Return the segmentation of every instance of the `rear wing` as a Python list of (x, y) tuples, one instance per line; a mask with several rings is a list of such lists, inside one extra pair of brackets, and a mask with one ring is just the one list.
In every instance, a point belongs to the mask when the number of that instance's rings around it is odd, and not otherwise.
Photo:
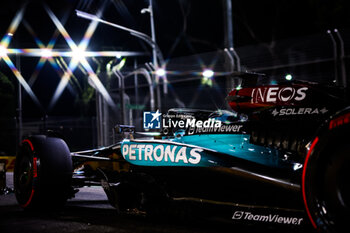
[(265, 74), (252, 72), (234, 72), (229, 75), (233, 78), (235, 84), (235, 88), (238, 87), (253, 87), (257, 85), (258, 81), (260, 81), (267, 78), (267, 77)]

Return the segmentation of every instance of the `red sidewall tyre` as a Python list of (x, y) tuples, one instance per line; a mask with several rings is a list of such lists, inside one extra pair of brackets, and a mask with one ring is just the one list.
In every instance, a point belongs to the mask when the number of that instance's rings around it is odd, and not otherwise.
[(62, 207), (68, 198), (71, 190), (72, 169), (73, 171), (72, 161), (68, 147), (62, 139), (58, 138), (41, 135), (37, 136), (32, 136), (22, 141), (16, 159), (14, 174), (14, 185), (16, 198), (21, 207), (25, 209), (36, 209), (40, 208), (51, 209), (56, 209)]

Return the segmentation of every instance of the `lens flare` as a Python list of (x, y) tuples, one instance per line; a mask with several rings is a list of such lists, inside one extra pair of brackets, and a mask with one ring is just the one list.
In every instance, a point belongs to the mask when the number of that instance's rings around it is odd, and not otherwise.
[(79, 62), (85, 59), (85, 53), (84, 49), (83, 49), (79, 47), (78, 47), (74, 49), (73, 49), (71, 57), (72, 57), (72, 60), (75, 60)]
[(92, 36), (95, 31), (97, 26), (97, 22), (91, 22), (81, 42), (78, 47), (71, 38), (68, 33), (60, 22), (50, 9), (46, 5), (45, 7), (46, 11), (57, 28), (68, 44), (72, 51), (71, 55), (72, 57), (67, 71), (63, 75), (50, 103), (50, 108), (52, 108), (55, 104), (61, 95), (65, 88), (72, 74), (78, 65), (80, 63), (88, 73), (90, 79), (93, 83), (98, 92), (100, 92), (103, 97), (106, 101), (111, 107), (115, 108), (116, 106), (114, 102), (105, 88), (87, 61), (85, 55), (85, 51)]
[(8, 29), (7, 33), (3, 38), (1, 41), (1, 45), (7, 48), (10, 43), (12, 38), (16, 31), (19, 25), (23, 18), (23, 15), (25, 10), (25, 6), (23, 6), (17, 13), (11, 23)]
[(41, 56), (44, 58), (51, 58), (52, 56), (52, 50), (50, 49), (45, 48), (41, 50)]
[[(35, 94), (33, 92), (31, 88), (23, 77), (19, 71), (15, 66), (11, 60), (8, 55), (9, 53), (9, 49), (7, 49), (21, 21), (22, 21), (25, 8), (25, 6), (23, 6), (17, 13), (13, 19), (10, 25), (6, 35), (3, 37), (0, 43), (0, 56), (5, 62), (17, 79), (21, 85), (31, 98), (34, 102), (34, 103), (38, 105), (41, 110), (42, 106), (39, 101)], [(14, 50), (15, 53), (21, 50)]]
[(157, 76), (161, 77), (165, 76), (166, 72), (165, 69), (161, 68), (158, 68), (155, 72)]
[(4, 46), (0, 45), (0, 57), (4, 57), (8, 55), (6, 54), (8, 53), (6, 48)]
[[(45, 5), (46, 11), (56, 27), (56, 29), (49, 43), (45, 46), (35, 33), (28, 23), (23, 18), (25, 7), (22, 7), (15, 16), (11, 23), (7, 32), (0, 42), (0, 58), (2, 58), (9, 67), (25, 90), (33, 100), (37, 104), (42, 108), (40, 103), (30, 87), (35, 83), (35, 82), (39, 73), (47, 60), (50, 63), (61, 78), (60, 82), (57, 87), (50, 102), (49, 108), (53, 107), (62, 94), (70, 80), (76, 68), (79, 67), (89, 76), (89, 79), (96, 90), (100, 92), (103, 97), (110, 106), (114, 107), (116, 106), (106, 89), (86, 59), (88, 57), (108, 57), (135, 56), (146, 55), (146, 53), (137, 52), (115, 51), (86, 51), (89, 43), (97, 27), (99, 22), (95, 21), (90, 23), (80, 43), (77, 45), (72, 39), (61, 23), (51, 10)], [(13, 55), (13, 54), (40, 58), (34, 71), (30, 78), (28, 84), (11, 60), (9, 56)], [(21, 22), (22, 22), (27, 30), (33, 37), (36, 44), (39, 48), (8, 48), (12, 38)], [(57, 39), (60, 34), (61, 34), (71, 49), (70, 51), (57, 50), (53, 49)], [(54, 58), (57, 57), (72, 57), (66, 69), (63, 69)], [(104, 4), (103, 8), (99, 11), (98, 15), (100, 16), (106, 4)]]
[(36, 104), (41, 108), (42, 107), (38, 99), (34, 93), (33, 92), (31, 88), (22, 76), (21, 74), (14, 65), (8, 56), (4, 56), (3, 58), (6, 63), (10, 68), (13, 73), (16, 77), (25, 90), (29, 95), (35, 103)]
[(214, 76), (214, 72), (210, 69), (207, 69), (203, 71), (202, 74), (204, 78), (212, 78)]

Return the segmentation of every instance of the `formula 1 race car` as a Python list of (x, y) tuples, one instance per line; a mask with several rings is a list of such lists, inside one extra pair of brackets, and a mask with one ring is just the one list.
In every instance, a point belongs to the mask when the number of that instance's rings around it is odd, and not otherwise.
[(346, 95), (347, 89), (303, 81), (287, 81), (272, 85), (258, 84), (258, 75), (245, 73), (240, 76), (242, 82), (240, 86), (230, 92), (226, 98), (232, 110), (218, 110), (214, 111), (190, 109), (170, 109), (164, 114), (158, 112), (147, 112), (148, 124), (144, 128), (162, 125), (160, 132), (147, 132), (148, 137), (135, 138), (134, 127), (121, 125), (116, 128), (125, 138), (119, 142), (107, 147), (87, 151), (71, 152), (64, 140), (54, 134), (31, 136), (23, 140), (16, 161), (14, 173), (15, 194), (19, 204), (25, 209), (48, 208), (57, 208), (62, 206), (68, 198), (72, 198), (79, 187), (91, 185), (102, 185), (111, 204), (120, 212), (137, 209), (151, 215), (178, 208), (183, 209), (187, 208), (197, 210), (191, 214), (233, 222), (272, 224), (293, 226), (310, 225), (323, 232), (339, 232), (346, 227), (349, 216), (349, 184), (348, 180), (350, 168), (349, 155), (350, 110)]

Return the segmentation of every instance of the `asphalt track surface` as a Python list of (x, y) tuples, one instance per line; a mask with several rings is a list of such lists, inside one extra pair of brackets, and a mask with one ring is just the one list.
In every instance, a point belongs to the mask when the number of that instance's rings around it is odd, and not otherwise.
[[(81, 188), (75, 198), (68, 201), (64, 209), (58, 212), (46, 213), (35, 213), (24, 211), (18, 206), (15, 197), (13, 193), (0, 196), (0, 233), (75, 233), (79, 232), (90, 233), (110, 232), (119, 233), (144, 233), (148, 232), (157, 233), (163, 232), (176, 233), (189, 233), (230, 232), (243, 233), (247, 232), (251, 233), (272, 232), (291, 232), (295, 233), (304, 232), (310, 232), (309, 228), (289, 228), (264, 225), (247, 225), (222, 223), (195, 218), (189, 219), (178, 219), (174, 217), (171, 219), (159, 219), (151, 218), (139, 213), (118, 215), (115, 209), (109, 205), (108, 201), (104, 192), (100, 187)], [(7, 173), (7, 184), (11, 189), (12, 185), (12, 173)]]

